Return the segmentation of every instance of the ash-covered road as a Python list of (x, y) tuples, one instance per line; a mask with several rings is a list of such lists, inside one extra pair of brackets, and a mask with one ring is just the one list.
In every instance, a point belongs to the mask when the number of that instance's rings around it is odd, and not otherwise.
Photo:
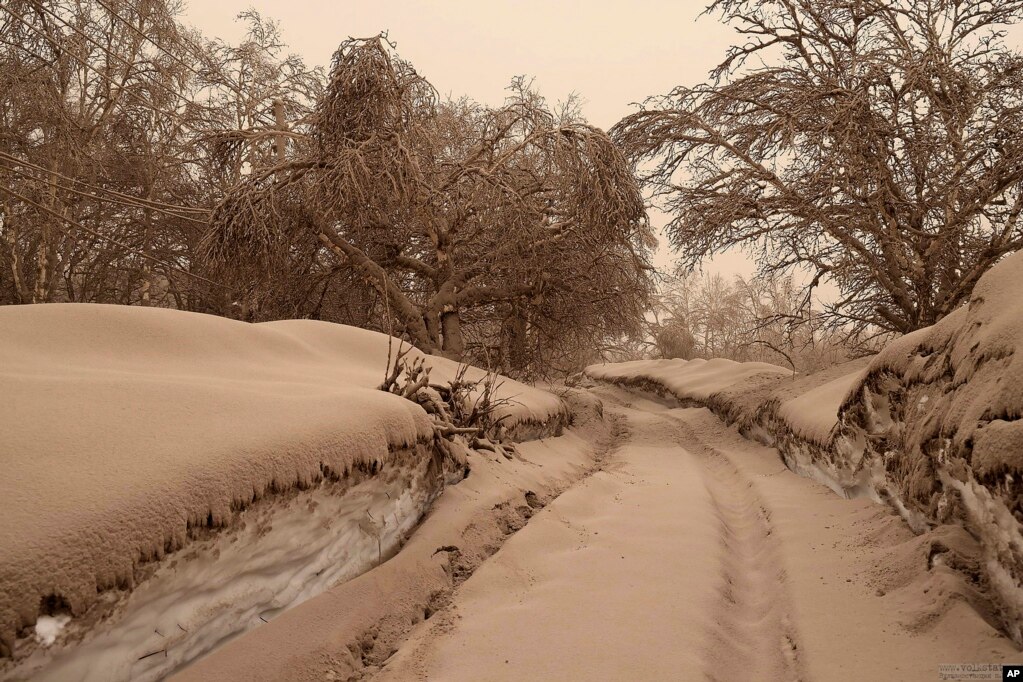
[(448, 608), (418, 626), (373, 680), (395, 680), (938, 680), (940, 664), (997, 663), (1020, 659), (1020, 653), (968, 604), (971, 593), (959, 573), (932, 559), (936, 537), (914, 536), (896, 515), (867, 500), (843, 500), (826, 488), (786, 470), (775, 451), (746, 441), (704, 409), (676, 409), (619, 388), (592, 389), (605, 403), (605, 415), (622, 421), (624, 434), (599, 471), (565, 491), (513, 536), (457, 590)]

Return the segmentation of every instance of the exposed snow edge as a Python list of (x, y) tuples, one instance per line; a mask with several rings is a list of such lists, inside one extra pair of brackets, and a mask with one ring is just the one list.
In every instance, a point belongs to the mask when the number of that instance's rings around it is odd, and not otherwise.
[(569, 425), (571, 416), (569, 411), (562, 401), (561, 411), (551, 414), (547, 418), (526, 417), (506, 420), (502, 436), (514, 442), (524, 442), (562, 435), (564, 428)]
[[(568, 430), (554, 439), (533, 444), (527, 460), (510, 462), (479, 453), (470, 453), (470, 464), (479, 469), (462, 485), (451, 487), (440, 499), (400, 553), (387, 562), (285, 614), (176, 674), (172, 682), (225, 680), (320, 678), (326, 665), (329, 679), (359, 679), (377, 669), (407, 637), (410, 630), (445, 607), (454, 589), (467, 578), (537, 511), (575, 482), (592, 472), (598, 450), (605, 449), (611, 428), (602, 418), (602, 404), (587, 394), (574, 393), (561, 400), (568, 403), (563, 420), (548, 420)], [(295, 647), (283, 654), (267, 645), (283, 640), (292, 642)], [(556, 455), (565, 461), (548, 461), (546, 456)], [(545, 466), (529, 463), (544, 458)], [(465, 484), (473, 486), (470, 492), (462, 493)], [(549, 432), (536, 440), (553, 436)]]
[[(223, 642), (340, 581), (351, 578), (375, 566), (397, 550), (447, 483), (463, 479), (463, 471), (429, 443), (395, 450), (383, 466), (356, 467), (342, 474), (324, 473), (307, 484), (278, 487), (248, 504), (238, 505), (219, 526), (190, 529), (189, 539), (179, 550), (137, 566), (131, 587), (98, 593), (96, 602), (84, 612), (60, 613), (63, 628), (52, 637), (24, 636), (15, 643), (15, 661), (6, 660), (0, 670), (4, 677), (68, 681), (159, 680)], [(36, 623), (46, 623), (48, 616), (41, 615)]]
[[(354, 578), (394, 555), (446, 486), (464, 479), (467, 470), (444, 456), (431, 440), (408, 447), (390, 447), (386, 462), (375, 458), (353, 461), (352, 469), (334, 473), (323, 464), (319, 473), (284, 486), (273, 483), (250, 500), (233, 500), (227, 519), (209, 510), (203, 522), (187, 525), (185, 542), (169, 536), (162, 543), (166, 551), (140, 556), (129, 579), (117, 587), (98, 591), (96, 600), (73, 614), (38, 612), (35, 623), (45, 625), (41, 634), (23, 626), (14, 646), (15, 660), (1, 658), (0, 674), (59, 679), (115, 679), (158, 680), (205, 654), (219, 643), (257, 626), (265, 614), (284, 610), (341, 581)], [(160, 593), (161, 587), (152, 585), (171, 559), (186, 555), (193, 546), (207, 544), (219, 555), (218, 539), (245, 527), (245, 513), (270, 507), (297, 495), (302, 504), (316, 501), (319, 488), (333, 484), (349, 483), (339, 496), (355, 494), (382, 478), (399, 475), (407, 477), (399, 495), (378, 510), (380, 544), (372, 549), (376, 559), (356, 555), (348, 562), (318, 566), (341, 548), (334, 541), (309, 558), (309, 566), (287, 567), (293, 574), (305, 576), (302, 585), (285, 579), (278, 591), (247, 595), (242, 603), (220, 604), (220, 611), (187, 614), (188, 619), (165, 628), (172, 633), (173, 647), (165, 645), (166, 653), (149, 657), (150, 649), (159, 653), (163, 635), (148, 636), (139, 646), (124, 645), (125, 629), (152, 619), (152, 614), (139, 615), (136, 604), (125, 606), (141, 586)], [(503, 437), (520, 442), (560, 436), (570, 420), (570, 412), (562, 401), (562, 410), (543, 419), (529, 416), (510, 419)], [(90, 611), (100, 603), (115, 616), (108, 621)], [(336, 525), (351, 521), (358, 527), (363, 518), (334, 518)], [(269, 526), (278, 522), (278, 517), (268, 515)], [(60, 637), (58, 646), (46, 651)], [(414, 499), (404, 499), (415, 490)], [(197, 592), (206, 586), (195, 585)]]
[[(388, 354), (389, 338), (376, 332), (309, 320), (251, 324), (201, 314), (161, 309), (83, 304), (50, 304), (43, 306), (5, 306), (2, 312), (0, 393), (18, 396), (1, 420), (5, 458), (0, 496), (6, 504), (0, 532), (0, 659), (9, 658), (16, 640), (29, 634), (40, 615), (68, 612), (78, 619), (103, 595), (132, 591), (152, 567), (184, 547), (223, 528), (237, 511), (276, 493), (311, 486), (324, 477), (342, 477), (351, 471), (387, 469), (400, 450), (430, 445), (435, 436), (432, 422), (422, 407), (377, 389)], [(564, 404), (552, 395), (502, 377), (495, 395), (511, 421), (524, 422), (511, 435), (544, 430), (552, 415), (564, 414)], [(470, 381), (486, 372), (433, 357), (434, 379), (443, 383), (463, 371)]]

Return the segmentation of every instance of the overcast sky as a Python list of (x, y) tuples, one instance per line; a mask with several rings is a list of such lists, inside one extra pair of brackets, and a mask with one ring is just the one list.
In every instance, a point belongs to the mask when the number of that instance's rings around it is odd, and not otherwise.
[[(509, 81), (516, 75), (534, 76), (537, 89), (551, 102), (562, 100), (573, 91), (583, 98), (585, 114), (591, 123), (606, 129), (631, 111), (630, 104), (652, 95), (665, 93), (678, 84), (692, 85), (703, 80), (737, 36), (732, 29), (721, 24), (715, 16), (700, 16), (707, 0), (560, 1), (526, 0), (349, 1), (343, 0), (191, 0), (184, 19), (207, 35), (237, 42), (245, 29), (235, 16), (250, 7), (279, 22), (284, 40), (311, 65), (327, 65), (338, 44), (349, 36), (368, 37), (387, 29), (399, 52), (444, 95), (465, 96), (489, 104), (501, 104)], [(705, 268), (727, 274), (751, 274), (751, 264), (740, 254), (721, 256)], [(654, 262), (661, 268), (670, 268), (673, 259), (663, 245)], [(656, 227), (664, 222), (662, 216), (652, 215)]]

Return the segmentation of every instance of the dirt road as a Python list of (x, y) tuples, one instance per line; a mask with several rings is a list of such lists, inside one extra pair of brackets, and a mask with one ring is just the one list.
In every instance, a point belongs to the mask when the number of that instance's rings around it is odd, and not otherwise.
[(969, 538), (914, 535), (884, 507), (865, 500), (844, 500), (824, 487), (787, 471), (773, 450), (746, 441), (704, 409), (677, 409), (619, 389), (597, 388), (606, 413), (623, 422), (625, 434), (599, 471), (563, 493), (514, 535), (457, 590), (449, 607), (417, 626), (373, 680), (396, 680), (938, 680), (941, 664), (1020, 662), (1020, 653), (978, 614), (985, 606), (966, 580), (934, 556), (957, 557), (956, 548), (969, 548)]

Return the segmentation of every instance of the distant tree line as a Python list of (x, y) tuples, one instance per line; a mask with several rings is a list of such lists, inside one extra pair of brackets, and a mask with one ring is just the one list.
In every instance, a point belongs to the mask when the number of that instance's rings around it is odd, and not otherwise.
[(876, 345), (852, 345), (846, 330), (830, 326), (822, 308), (803, 305), (801, 289), (789, 276), (771, 279), (735, 277), (730, 280), (719, 274), (695, 273), (681, 277), (672, 277), (662, 281), (648, 317), (646, 341), (634, 350), (639, 355), (657, 358), (701, 359), (724, 358), (740, 361), (770, 362), (800, 372), (816, 371), (877, 350)]
[(585, 123), (573, 101), (553, 109), (522, 80), (513, 81), (506, 104), (491, 108), (466, 99), (446, 100), (381, 36), (342, 43), (328, 73), (288, 54), (275, 24), (252, 12), (242, 15), (249, 32), (236, 46), (182, 27), (174, 0), (9, 0), (0, 5), (0, 304), (76, 301), (171, 307), (255, 321), (311, 317), (402, 334), (424, 349), (525, 376), (573, 368), (599, 358), (599, 347), (641, 334), (651, 283), (648, 255), (654, 243), (640, 191), (627, 160), (604, 132)]

